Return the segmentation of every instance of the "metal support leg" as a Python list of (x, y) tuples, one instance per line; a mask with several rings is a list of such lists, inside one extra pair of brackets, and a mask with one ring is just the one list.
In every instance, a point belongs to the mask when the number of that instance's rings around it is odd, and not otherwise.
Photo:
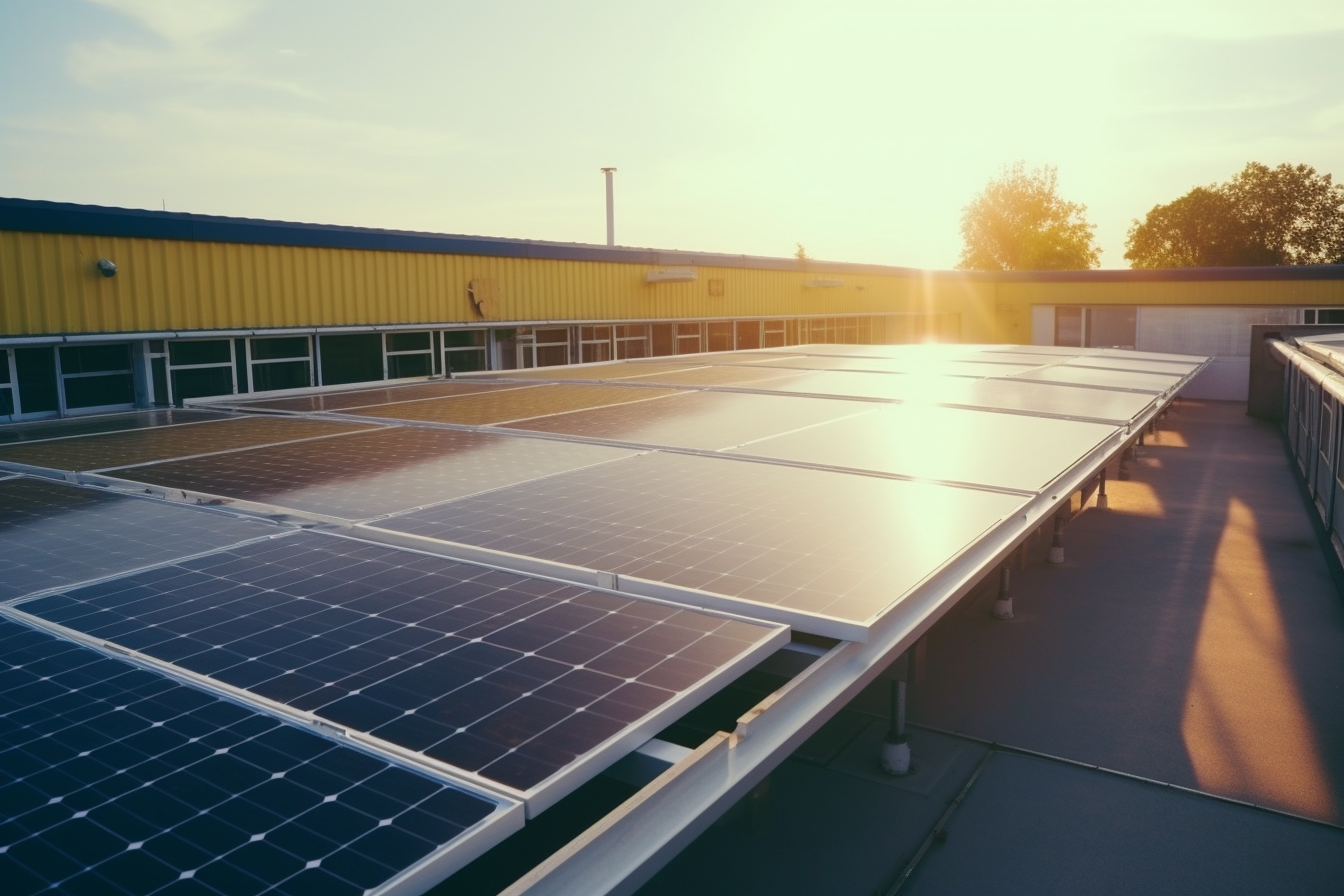
[(891, 721), (889, 730), (883, 744), (881, 760), (883, 771), (892, 776), (902, 776), (910, 773), (912, 769), (910, 748), (906, 731), (906, 694), (907, 682), (902, 678), (892, 681), (891, 691)]
[(1051, 546), (1048, 557), (1048, 561), (1053, 564), (1062, 564), (1064, 561), (1064, 551), (1062, 539), (1062, 535), (1064, 527), (1064, 521), (1061, 515), (1056, 514), (1054, 521), (1054, 532)]
[(1099, 486), (1096, 505), (1098, 509), (1108, 509), (1108, 497), (1106, 489), (1107, 477), (1106, 472), (1106, 468), (1102, 467), (1099, 474)]
[(1013, 618), (1013, 608), (1010, 587), (1010, 571), (1009, 566), (1006, 562), (999, 569), (999, 586), (998, 595), (994, 605), (992, 614), (994, 618), (1006, 620)]

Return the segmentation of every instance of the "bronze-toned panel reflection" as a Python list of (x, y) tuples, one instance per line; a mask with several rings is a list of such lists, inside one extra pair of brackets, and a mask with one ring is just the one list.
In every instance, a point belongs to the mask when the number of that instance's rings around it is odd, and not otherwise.
[(859, 624), (867, 622), (952, 558), (982, 533), (1019, 510), (1023, 497), (919, 483), (699, 456), (655, 453), (468, 498), (378, 523), (383, 528), (653, 580)]
[(32, 592), (94, 579), (276, 532), (274, 525), (190, 507), (123, 496), (46, 480), (19, 478), (0, 481), (0, 601)]
[(550, 384), (485, 393), (359, 409), (359, 415), (395, 419), (473, 425), (487, 425), (627, 402), (643, 401), (676, 394), (677, 390), (606, 385), (572, 384)]
[(0, 426), (0, 445), (14, 443), (40, 441), (77, 436), (126, 431), (221, 419), (226, 417), (225, 413), (203, 410), (155, 409), (114, 414), (46, 420)]
[(630, 452), (615, 448), (428, 428), (394, 427), (325, 440), (288, 444), (112, 471), (111, 475), (170, 489), (199, 492), (354, 520), (361, 520), (627, 456)]
[(543, 417), (515, 424), (511, 428), (658, 446), (719, 450), (842, 418), (872, 409), (871, 403), (777, 395), (716, 392), (690, 392), (650, 402), (638, 402)]
[(451, 381), (440, 381), (363, 389), (359, 390), (276, 398), (229, 401), (228, 405), (244, 409), (256, 409), (301, 412), (334, 411), (397, 402), (446, 397), (508, 387), (502, 384), (497, 384)]
[(245, 417), (178, 426), (85, 436), (26, 445), (22, 444), (0, 447), (0, 460), (59, 470), (84, 471), (152, 462), (172, 458), (226, 451), (260, 445), (355, 432), (375, 428), (357, 423), (270, 417)]

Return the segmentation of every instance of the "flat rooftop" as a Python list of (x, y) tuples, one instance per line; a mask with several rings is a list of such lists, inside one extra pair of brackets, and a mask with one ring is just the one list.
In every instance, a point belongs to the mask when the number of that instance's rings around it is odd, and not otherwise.
[[(1263, 850), (1286, 857), (1306, 888), (1340, 880), (1342, 605), (1276, 431), (1223, 404), (1171, 403), (1205, 359), (1108, 350), (1018, 346), (817, 346), (475, 375), (462, 379), (231, 397), (190, 408), (0, 427), (0, 670), (0, 795), (12, 819), (0, 857), (28, 890), (159, 880), (175, 890), (314, 887), (330, 892), (437, 893), (827, 891), (1094, 890), (1098, 874), (1129, 888), (1221, 880), (1271, 890)], [(897, 656), (908, 656), (913, 773), (891, 778), (878, 768)], [(1016, 609), (1004, 617), (1004, 574)]]
[(888, 726), (888, 683), (870, 685), (760, 787), (640, 890), (642, 895), (685, 893), (1154, 893), (1344, 893), (1344, 602), (1276, 427), (1246, 416), (1240, 404), (1181, 401), (1172, 408), (1128, 467), (1129, 481), (1108, 480), (1109, 510), (1087, 509), (1066, 527), (1064, 564), (1049, 564), (1042, 544), (1012, 573), (1013, 620), (991, 618), (996, 588), (983, 586), (929, 632), (925, 675), (909, 689), (914, 775), (887, 779), (877, 768), (877, 751)]

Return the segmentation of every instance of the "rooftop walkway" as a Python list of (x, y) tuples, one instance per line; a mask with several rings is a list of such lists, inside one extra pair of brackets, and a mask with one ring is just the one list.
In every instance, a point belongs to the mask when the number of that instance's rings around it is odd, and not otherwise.
[(1344, 893), (1344, 604), (1275, 426), (1246, 417), (1240, 404), (1181, 402), (1120, 482), (1111, 469), (1109, 510), (1086, 509), (1065, 531), (1066, 563), (1048, 565), (1042, 543), (1012, 579), (1015, 619), (991, 619), (994, 590), (985, 586), (929, 633), (926, 678), (909, 689), (915, 774), (888, 780), (877, 769), (878, 746), (887, 727), (887, 682), (871, 687), (640, 891), (645, 896), (687, 893), (855, 894), (1058, 893)]

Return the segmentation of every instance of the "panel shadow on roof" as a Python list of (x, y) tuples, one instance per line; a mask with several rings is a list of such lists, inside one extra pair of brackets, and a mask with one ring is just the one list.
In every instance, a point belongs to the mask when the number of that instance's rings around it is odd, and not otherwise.
[(428, 757), (463, 773), (528, 796), (530, 812), (539, 811), (668, 724), (670, 712), (681, 712), (788, 640), (783, 627), (730, 619), (341, 537), (299, 532), (19, 604), (22, 611), (239, 688)]
[(254, 446), (309, 439), (370, 430), (372, 426), (355, 422), (267, 417), (245, 417), (182, 425), (84, 436), (32, 444), (0, 446), (0, 461), (66, 471), (86, 471), (159, 461), (172, 458), (235, 450)]
[(348, 520), (364, 520), (627, 456), (631, 452), (617, 448), (491, 434), (408, 427), (389, 427), (334, 439), (287, 444), (110, 471), (112, 477), (168, 489), (204, 494)]
[(398, 880), (415, 864), (429, 863), (420, 876), (427, 887), (520, 827), (518, 805), (417, 772), (191, 686), (8, 619), (0, 618), (0, 759), (6, 772), (0, 791), (6, 817), (0, 838), (5, 892), (11, 896), (42, 892), (312, 892), (354, 896)]
[(275, 525), (208, 510), (119, 495), (45, 480), (18, 478), (0, 482), (0, 600), (106, 576), (276, 533)]
[(799, 629), (851, 640), (865, 640), (868, 627), (893, 604), (982, 535), (1019, 511), (1027, 499), (1022, 496), (754, 462), (657, 452), (464, 499), (377, 523), (382, 529), (607, 572), (631, 577), (693, 591), (682, 599), (787, 623)]

